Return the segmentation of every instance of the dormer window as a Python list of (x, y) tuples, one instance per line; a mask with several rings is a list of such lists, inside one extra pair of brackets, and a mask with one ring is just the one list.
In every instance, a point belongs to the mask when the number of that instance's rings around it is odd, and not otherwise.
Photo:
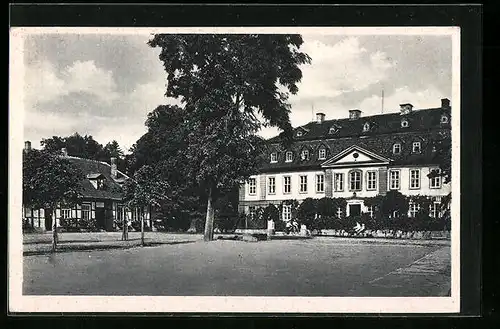
[(370, 125), (368, 122), (364, 124), (363, 127), (363, 132), (366, 132), (370, 130)]
[(292, 162), (293, 160), (293, 152), (291, 151), (287, 151), (285, 155), (285, 162)]
[(301, 159), (302, 161), (306, 161), (309, 160), (309, 151), (307, 150), (302, 150), (301, 153)]
[(277, 159), (277, 154), (278, 153), (274, 152), (272, 153), (271, 154), (270, 161), (271, 163), (275, 163), (278, 162)]
[(393, 146), (393, 154), (400, 154), (401, 152), (401, 144), (399, 143), (395, 143)]
[(401, 127), (405, 128), (409, 126), (409, 124), (407, 120), (405, 119), (404, 118), (401, 122)]
[(105, 178), (102, 174), (98, 173), (99, 174), (88, 174), (87, 177), (95, 189), (103, 189), (104, 187)]
[(448, 121), (449, 121), (447, 116), (446, 115), (442, 115), (440, 121), (443, 125), (444, 124), (448, 123)]
[(326, 158), (326, 149), (323, 147), (319, 149), (318, 154), (318, 159), (321, 160), (325, 160)]
[(418, 142), (413, 142), (412, 147), (412, 152), (415, 153), (420, 153), (421, 151), (421, 143), (417, 141)]
[(303, 133), (300, 129), (298, 132), (297, 130), (296, 136), (299, 137), (303, 136)]
[(329, 134), (334, 134), (338, 132), (339, 128), (340, 127), (335, 126), (331, 126), (329, 129)]

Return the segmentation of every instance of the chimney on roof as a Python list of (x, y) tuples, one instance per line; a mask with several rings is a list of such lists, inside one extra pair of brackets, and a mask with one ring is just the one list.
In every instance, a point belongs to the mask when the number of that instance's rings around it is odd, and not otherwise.
[(357, 109), (352, 109), (354, 110), (349, 110), (349, 119), (354, 120), (359, 119), (361, 115), (361, 110)]
[(111, 175), (113, 179), (117, 178), (117, 168), (116, 157), (111, 157), (110, 161), (111, 165)]
[(400, 104), (400, 110), (402, 115), (408, 114), (412, 112), (413, 106), (412, 104), (408, 103), (403, 103), (405, 104)]
[(25, 141), (24, 144), (24, 149), (26, 152), (31, 150), (31, 142), (29, 141)]
[(62, 148), (61, 151), (63, 157), (67, 157), (68, 156), (67, 149), (66, 148)]
[(323, 113), (316, 113), (316, 122), (319, 123), (323, 123), (325, 119), (325, 114)]
[(444, 99), (441, 99), (441, 108), (444, 109), (450, 109), (450, 100), (446, 98), (442, 98)]

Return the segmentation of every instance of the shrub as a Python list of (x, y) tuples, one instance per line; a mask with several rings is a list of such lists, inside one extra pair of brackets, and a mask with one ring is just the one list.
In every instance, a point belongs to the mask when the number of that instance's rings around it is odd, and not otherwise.
[(66, 232), (76, 232), (80, 231), (80, 226), (77, 218), (61, 218), (60, 221), (60, 225), (62, 229)]
[(240, 218), (237, 214), (232, 216), (227, 216), (216, 218), (215, 221), (214, 226), (222, 232), (225, 233), (234, 232)]
[(264, 221), (268, 221), (271, 220), (275, 222), (279, 220), (280, 218), (280, 213), (279, 208), (272, 204), (269, 204), (268, 206), (264, 208), (264, 210), (262, 214), (263, 218)]
[(342, 227), (341, 220), (338, 218), (334, 216), (324, 216), (326, 217), (321, 217), (322, 228), (327, 229), (340, 230)]
[(285, 221), (278, 219), (280, 220), (275, 221), (275, 231), (278, 232), (284, 232), (286, 227), (286, 223)]
[(79, 224), (80, 224), (81, 229), (88, 230), (86, 231), (93, 232), (98, 232), (99, 230), (98, 226), (97, 228), (97, 223), (96, 219), (81, 219)]
[(318, 224), (316, 219), (317, 209), (317, 201), (311, 198), (307, 198), (298, 206), (297, 213), (297, 217), (299, 224), (305, 224), (308, 228), (313, 229), (317, 228)]

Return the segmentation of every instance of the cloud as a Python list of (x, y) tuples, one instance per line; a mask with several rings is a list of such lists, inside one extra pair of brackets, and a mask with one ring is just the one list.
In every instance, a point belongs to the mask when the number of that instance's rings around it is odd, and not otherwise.
[(299, 87), (299, 91), (297, 95), (291, 97), (291, 99), (311, 99), (319, 97), (334, 97), (346, 92), (362, 90), (371, 85), (378, 82), (387, 77), (387, 71), (396, 64), (388, 58), (384, 52), (378, 51), (371, 53), (365, 48), (361, 46), (358, 38), (354, 37), (348, 37), (332, 45), (328, 45), (318, 40), (305, 41), (302, 50), (312, 58), (312, 63), (302, 67), (303, 77)]
[(113, 78), (112, 72), (98, 68), (93, 61), (76, 61), (59, 73), (56, 69), (54, 65), (47, 61), (28, 65), (26, 69), (25, 83), (26, 105), (28, 108), (35, 107), (41, 104), (49, 102), (55, 102), (61, 97), (74, 93), (79, 94), (87, 94), (97, 98), (100, 101), (109, 104), (120, 97), (116, 90), (116, 85)]

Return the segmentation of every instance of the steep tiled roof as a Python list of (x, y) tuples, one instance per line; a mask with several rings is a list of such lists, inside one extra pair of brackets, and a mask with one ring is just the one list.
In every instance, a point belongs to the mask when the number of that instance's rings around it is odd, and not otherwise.
[[(436, 109), (415, 110), (408, 114), (393, 113), (349, 119), (328, 120), (321, 123), (311, 122), (303, 126), (310, 131), (300, 136), (294, 136), (294, 141), (290, 149), (284, 149), (280, 142), (280, 137), (275, 137), (268, 140), (268, 153), (278, 152), (278, 163), (270, 163), (268, 155), (260, 168), (262, 172), (270, 171), (299, 170), (319, 167), (325, 160), (318, 160), (318, 150), (323, 146), (326, 150), (326, 160), (350, 147), (355, 145), (390, 159), (392, 164), (396, 165), (427, 164), (434, 164), (433, 141), (438, 140), (443, 133), (450, 139), (450, 121), (441, 124), (442, 115), (450, 116), (450, 109), (434, 108)], [(421, 153), (412, 153), (412, 143), (420, 140), (421, 146)], [(300, 160), (300, 152), (304, 149), (309, 150), (310, 159), (305, 161)], [(394, 143), (400, 143), (402, 148), (401, 154), (393, 154), (393, 147)], [(285, 162), (285, 151), (293, 151), (293, 162)], [(339, 127), (338, 131), (333, 134), (329, 134), (330, 128), (335, 125)], [(401, 127), (401, 120), (407, 120), (409, 124), (407, 128)], [(362, 127), (368, 122), (370, 126), (369, 130), (364, 132)]]
[[(113, 179), (111, 175), (111, 166), (107, 163), (94, 160), (68, 156), (64, 157), (81, 170), (85, 178), (83, 179), (81, 192), (84, 198), (103, 199), (110, 199), (119, 200), (123, 198), (122, 189), (118, 182)], [(96, 178), (101, 175), (105, 178), (105, 187), (102, 189), (95, 189), (89, 179)], [(118, 172), (119, 176), (118, 178), (128, 178), (122, 172)]]

